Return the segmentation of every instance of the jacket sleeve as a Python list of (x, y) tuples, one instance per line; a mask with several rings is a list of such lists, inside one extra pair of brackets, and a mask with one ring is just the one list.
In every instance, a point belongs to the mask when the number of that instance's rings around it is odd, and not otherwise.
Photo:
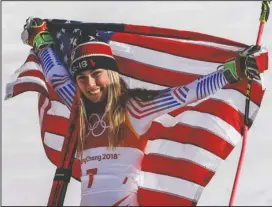
[(45, 49), (40, 51), (38, 54), (39, 59), (42, 65), (42, 69), (47, 81), (48, 81), (62, 100), (67, 107), (71, 110), (75, 94), (76, 89), (75, 84), (71, 78), (70, 75), (55, 53), (55, 51), (51, 48), (47, 48)]
[(150, 126), (152, 121), (158, 117), (162, 115), (170, 112), (176, 109), (187, 105), (191, 103), (205, 98), (215, 93), (222, 88), (228, 83), (223, 74), (223, 70), (219, 70), (215, 72), (204, 76), (203, 76), (192, 82), (188, 84), (183, 86), (179, 86), (163, 90), (158, 97), (152, 100), (147, 102), (143, 102), (133, 99), (129, 100), (128, 105), (128, 114), (133, 126), (136, 127), (139, 134), (143, 134)]

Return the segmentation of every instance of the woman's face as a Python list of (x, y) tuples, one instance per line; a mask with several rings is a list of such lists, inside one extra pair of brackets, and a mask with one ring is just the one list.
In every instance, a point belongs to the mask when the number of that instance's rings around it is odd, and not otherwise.
[(97, 103), (103, 100), (104, 100), (107, 95), (108, 91), (108, 87), (110, 82), (108, 75), (107, 70), (100, 68), (93, 71), (91, 70), (84, 71), (77, 75), (76, 79), (77, 85), (78, 85), (80, 90), (85, 96), (87, 98), (91, 101), (95, 103)]

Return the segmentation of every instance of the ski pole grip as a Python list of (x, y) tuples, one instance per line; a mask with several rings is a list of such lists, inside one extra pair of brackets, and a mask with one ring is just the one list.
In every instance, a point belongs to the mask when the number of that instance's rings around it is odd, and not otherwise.
[(269, 16), (270, 10), (270, 1), (262, 1), (262, 5), (260, 18), (259, 20), (264, 23), (267, 22)]
[(61, 168), (57, 168), (55, 174), (54, 180), (60, 180), (66, 182), (68, 182), (69, 184), (70, 180), (70, 179), (72, 175), (72, 170), (70, 169)]

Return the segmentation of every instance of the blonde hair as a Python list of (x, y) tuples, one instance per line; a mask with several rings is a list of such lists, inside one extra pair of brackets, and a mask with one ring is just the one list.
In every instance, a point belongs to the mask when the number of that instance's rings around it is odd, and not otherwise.
[[(105, 117), (108, 122), (109, 126), (108, 137), (108, 147), (113, 148), (122, 145), (122, 139), (121, 132), (122, 134), (122, 129), (121, 125), (125, 122), (126, 116), (126, 110), (127, 94), (126, 92), (128, 88), (124, 81), (120, 77), (120, 75), (116, 72), (111, 70), (107, 70), (108, 75), (110, 82), (108, 89), (108, 93), (107, 102), (105, 110)], [(86, 125), (87, 115), (84, 101), (81, 93), (79, 89), (77, 89), (76, 95), (79, 100), (79, 111), (78, 109), (79, 117), (79, 127), (80, 127), (79, 131), (77, 151), (77, 157), (82, 159), (82, 153), (84, 149), (84, 146), (86, 138)]]
[(79, 89), (77, 87), (76, 97), (79, 101), (78, 111), (79, 115), (79, 129), (77, 145), (77, 158), (82, 159), (82, 154), (84, 149), (84, 145), (86, 138), (86, 125), (85, 120), (87, 116), (85, 108), (85, 105), (81, 96), (81, 93)]
[(108, 75), (110, 80), (110, 84), (108, 90), (108, 99), (106, 108), (105, 112), (110, 126), (109, 131), (109, 147), (113, 147), (120, 146), (123, 137), (121, 136), (122, 132), (121, 124), (125, 123), (126, 115), (126, 103), (127, 99), (123, 97), (126, 97), (126, 91), (127, 87), (123, 81), (121, 84), (121, 79), (118, 73), (114, 71), (110, 70), (108, 70)]

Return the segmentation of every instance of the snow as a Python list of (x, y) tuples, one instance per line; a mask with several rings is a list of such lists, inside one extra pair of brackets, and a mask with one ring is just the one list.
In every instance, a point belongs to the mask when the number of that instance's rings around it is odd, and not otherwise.
[[(104, 22), (138, 24), (148, 25), (186, 30), (191, 30), (231, 39), (249, 44), (255, 44), (258, 28), (261, 2), (257, 1), (247, 2), (232, 1), (226, 2), (207, 1), (199, 2), (178, 1), (166, 2), (134, 2), (105, 2), (12, 2), (4, 1), (2, 5), (2, 41), (2, 111), (3, 115), (2, 132), (2, 205), (47, 205), (48, 197), (51, 189), (52, 181), (56, 168), (45, 156), (40, 136), (37, 108), (37, 93), (26, 93), (10, 100), (4, 102), (5, 86), (14, 72), (24, 62), (29, 50), (28, 46), (22, 44), (20, 37), (25, 20), (30, 16), (35, 16), (43, 18), (50, 18), (67, 19), (94, 22)], [(266, 85), (267, 89), (262, 106), (251, 130), (248, 135), (248, 146), (239, 184), (235, 205), (272, 205), (272, 164), (272, 137), (269, 136), (270, 132), (268, 124), (272, 114), (271, 106), (272, 102), (272, 82), (271, 68), (266, 74)], [(198, 205), (228, 205), (231, 190), (241, 147), (241, 142), (220, 168), (215, 176), (204, 191)], [(68, 189), (64, 205), (79, 205), (80, 197), (80, 182), (71, 179)], [(271, 17), (264, 27), (262, 42), (272, 51), (272, 22)]]

